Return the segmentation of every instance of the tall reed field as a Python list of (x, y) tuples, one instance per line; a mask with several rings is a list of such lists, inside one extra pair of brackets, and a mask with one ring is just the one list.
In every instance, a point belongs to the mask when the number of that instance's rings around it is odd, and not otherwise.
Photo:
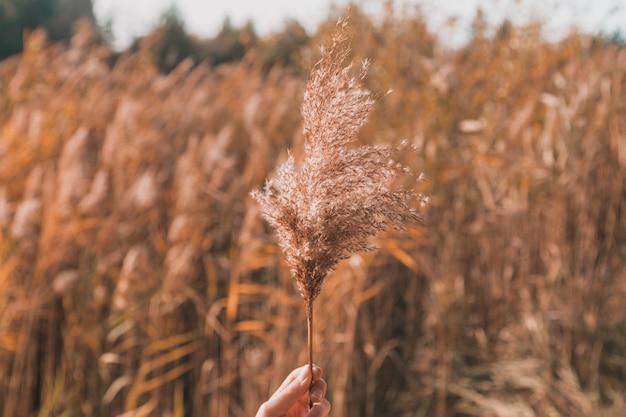
[[(29, 34), (23, 54), (0, 62), (0, 415), (5, 416), (252, 416), (291, 370), (308, 362), (306, 311), (276, 237), (250, 194), (289, 160), (288, 149), (297, 161), (307, 154), (301, 113), (308, 74), (335, 26), (334, 19), (320, 26), (295, 65), (267, 67), (253, 48), (240, 62), (212, 67), (186, 59), (168, 74), (160, 73), (148, 48), (116, 55), (87, 28), (80, 29), (68, 45), (49, 43), (41, 31)], [(478, 15), (470, 43), (456, 51), (445, 48), (417, 11), (388, 8), (385, 16), (374, 21), (354, 7), (350, 11), (351, 61), (371, 60), (362, 82), (378, 98), (356, 141), (358, 146), (411, 145), (395, 157), (412, 172), (425, 172), (425, 182), (400, 184), (430, 197), (422, 212), (427, 221), (404, 230), (387, 230), (372, 242), (379, 250), (347, 256), (326, 279), (314, 307), (314, 360), (324, 371), (333, 416), (536, 417), (623, 417), (626, 402), (626, 47), (575, 32), (555, 44), (542, 40), (540, 24), (519, 27), (505, 23), (489, 37)]]

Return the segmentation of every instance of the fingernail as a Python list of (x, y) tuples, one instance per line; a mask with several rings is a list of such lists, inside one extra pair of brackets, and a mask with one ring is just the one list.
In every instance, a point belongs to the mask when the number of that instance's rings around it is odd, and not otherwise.
[(310, 370), (308, 366), (304, 366), (298, 376), (298, 380), (301, 382), (306, 382), (310, 374)]
[(311, 392), (310, 396), (311, 400), (316, 403), (320, 401), (321, 401), (323, 393), (321, 389), (320, 388), (316, 388)]

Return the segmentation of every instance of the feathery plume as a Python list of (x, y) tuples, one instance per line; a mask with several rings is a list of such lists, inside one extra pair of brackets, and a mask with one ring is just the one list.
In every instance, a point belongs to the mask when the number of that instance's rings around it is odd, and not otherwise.
[(361, 85), (368, 68), (368, 61), (363, 63), (357, 76), (353, 76), (351, 66), (342, 66), (350, 54), (347, 17), (343, 16), (338, 22), (333, 34), (330, 48), (322, 51), (322, 58), (315, 64), (307, 84), (301, 110), (305, 140), (305, 158), (298, 168), (292, 154), (278, 170), (275, 181), (270, 180), (262, 191), (255, 191), (251, 194), (260, 204), (264, 218), (275, 228), (279, 242), (306, 306), (309, 324), (309, 364), (311, 365), (312, 304), (320, 292), (325, 278), (341, 260), (356, 252), (370, 250), (369, 239), (389, 227), (403, 228), (405, 224), (418, 222), (422, 219), (411, 203), (427, 201), (422, 195), (394, 186), (394, 180), (409, 173), (407, 168), (393, 162), (392, 158), (397, 149), (389, 146), (353, 146), (360, 129), (366, 122), (374, 104), (372, 94)]

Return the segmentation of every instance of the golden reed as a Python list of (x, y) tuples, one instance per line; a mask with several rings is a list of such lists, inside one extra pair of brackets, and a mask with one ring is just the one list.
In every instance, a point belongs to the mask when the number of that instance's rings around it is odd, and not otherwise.
[(403, 228), (405, 224), (423, 220), (412, 204), (426, 202), (425, 196), (394, 185), (398, 177), (412, 174), (407, 168), (393, 161), (392, 156), (398, 150), (390, 146), (353, 146), (361, 127), (365, 124), (374, 104), (372, 94), (361, 85), (368, 69), (368, 61), (363, 63), (357, 75), (353, 77), (351, 65), (343, 66), (350, 53), (347, 14), (338, 21), (329, 49), (322, 49), (322, 57), (315, 65), (308, 80), (301, 110), (305, 143), (305, 157), (298, 166), (292, 154), (278, 170), (276, 180), (269, 180), (262, 191), (253, 191), (252, 196), (261, 204), (263, 216), (276, 231), (280, 245), (307, 309), (309, 367), (312, 373), (312, 330), (313, 302), (319, 294), (326, 277), (340, 261), (359, 251), (371, 250), (370, 238), (389, 227)]

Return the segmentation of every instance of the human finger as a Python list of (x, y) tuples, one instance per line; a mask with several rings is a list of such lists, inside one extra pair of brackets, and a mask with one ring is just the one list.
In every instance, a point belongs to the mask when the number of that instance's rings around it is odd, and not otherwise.
[[(305, 368), (308, 375), (310, 375), (309, 365), (304, 365), (300, 367), (293, 370), (285, 379), (276, 391), (282, 391), (288, 386), (294, 382), (303, 371)], [(320, 379), (322, 375), (322, 370), (317, 366), (313, 364), (313, 381)]]
[(306, 414), (306, 417), (326, 417), (329, 415), (331, 408), (329, 401), (325, 399), (320, 402), (315, 404), (311, 410)]
[(314, 382), (321, 379), (323, 372), (321, 368), (316, 365), (313, 365), (313, 382)]
[(323, 400), (326, 392), (327, 386), (326, 381), (320, 378), (319, 380), (315, 381), (311, 388), (310, 393), (310, 398), (313, 403), (318, 403)]
[(303, 366), (293, 371), (285, 380), (281, 386), (262, 407), (268, 415), (284, 415), (290, 408), (294, 404), (308, 391), (311, 381), (311, 374), (308, 366)]

